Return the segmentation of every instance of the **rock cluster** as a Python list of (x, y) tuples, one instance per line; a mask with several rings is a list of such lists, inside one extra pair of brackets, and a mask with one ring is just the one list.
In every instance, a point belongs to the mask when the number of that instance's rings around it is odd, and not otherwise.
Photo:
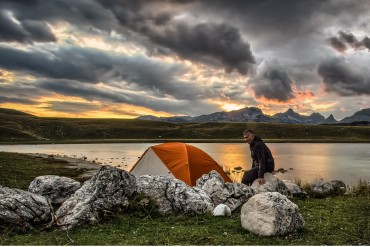
[(240, 183), (225, 183), (222, 177), (215, 171), (209, 172), (211, 173), (205, 174), (196, 181), (196, 186), (205, 192), (211, 199), (215, 207), (220, 204), (224, 204), (228, 206), (232, 212), (244, 204), (248, 199), (254, 195), (254, 191), (248, 186), (244, 184)]
[(150, 198), (156, 205), (159, 213), (166, 214), (177, 212), (197, 213), (201, 214), (212, 211), (213, 207), (213, 203), (207, 194), (199, 188), (189, 186), (180, 180), (172, 178), (156, 175), (144, 175), (137, 178), (136, 183), (136, 192)]
[(336, 194), (344, 194), (346, 191), (346, 186), (342, 181), (336, 180), (327, 181), (321, 180), (317, 180), (313, 182), (312, 182), (310, 186), (310, 195), (314, 197), (321, 198), (322, 198)]
[[(200, 214), (211, 213), (215, 216), (230, 216), (232, 212), (241, 207), (241, 220), (243, 228), (260, 235), (278, 235), (296, 231), (304, 227), (304, 220), (298, 211), (298, 207), (285, 196), (302, 198), (307, 196), (298, 185), (286, 180), (281, 180), (269, 173), (265, 174), (266, 183), (260, 186), (256, 180), (251, 187), (240, 183), (225, 183), (222, 177), (215, 171), (205, 174), (196, 181), (196, 186), (192, 187), (177, 179), (162, 176), (146, 175), (137, 177), (123, 170), (109, 166), (103, 166), (98, 172), (81, 186), (79, 182), (69, 178), (49, 175), (38, 177), (29, 185), (29, 192), (0, 186), (0, 224), (14, 225), (26, 228), (34, 226), (55, 224), (63, 229), (67, 229), (87, 223), (92, 224), (98, 222), (107, 215), (111, 215), (125, 210), (139, 198), (139, 204), (145, 206), (151, 201), (159, 213), (165, 215), (176, 212), (182, 212)], [(311, 192), (318, 197), (322, 197), (337, 193), (345, 193), (345, 184), (337, 179), (329, 182), (317, 181), (311, 184)]]

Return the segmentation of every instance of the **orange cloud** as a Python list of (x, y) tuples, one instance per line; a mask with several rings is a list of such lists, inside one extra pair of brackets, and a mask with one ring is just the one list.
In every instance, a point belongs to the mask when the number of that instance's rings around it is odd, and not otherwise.
[(3, 82), (13, 82), (14, 80), (14, 76), (12, 72), (5, 70), (1, 70), (0, 68), (0, 83)]

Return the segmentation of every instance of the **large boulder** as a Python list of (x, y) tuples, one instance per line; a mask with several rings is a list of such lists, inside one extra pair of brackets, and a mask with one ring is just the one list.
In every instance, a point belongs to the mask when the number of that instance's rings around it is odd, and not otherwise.
[(278, 192), (283, 195), (289, 195), (288, 189), (284, 182), (280, 179), (278, 177), (274, 176), (270, 173), (268, 173), (268, 172), (264, 174), (265, 183), (261, 185), (260, 185), (258, 181), (256, 180), (252, 183), (251, 187), (254, 191), (256, 195), (257, 194), (265, 192)]
[(312, 197), (323, 198), (330, 196), (344, 193), (346, 190), (346, 186), (342, 181), (336, 180), (329, 181), (319, 180), (314, 180), (310, 185), (310, 194)]
[(42, 225), (46, 225), (52, 221), (52, 212), (49, 203), (45, 197), (36, 194), (21, 190), (4, 187), (0, 186), (0, 225), (6, 225), (17, 226), (25, 228), (30, 228), (34, 226)]
[(288, 198), (298, 198), (303, 199), (308, 197), (307, 193), (301, 189), (301, 187), (289, 180), (282, 180), (286, 186), (288, 190)]
[(68, 199), (63, 203), (56, 213), (56, 224), (65, 230), (82, 224), (89, 223), (91, 224), (100, 221), (104, 216), (119, 212), (128, 207), (129, 203), (129, 200), (135, 192), (136, 180), (135, 176), (123, 170), (118, 169), (111, 166), (103, 166), (96, 175), (84, 183), (82, 187), (78, 190)]
[(52, 204), (62, 204), (66, 200), (77, 190), (81, 187), (81, 183), (71, 178), (52, 175), (47, 175), (41, 176), (35, 178), (30, 184), (28, 190), (30, 192), (41, 195), (47, 197)]
[(251, 198), (242, 206), (241, 213), (241, 223), (243, 228), (256, 234), (265, 236), (282, 235), (296, 231), (304, 227), (304, 219), (298, 211), (298, 206), (292, 202), (285, 196), (277, 192), (265, 192), (256, 195)]
[(254, 191), (248, 186), (244, 184), (240, 183), (232, 183), (226, 182), (225, 184), (223, 178), (214, 170), (209, 173), (205, 174), (196, 181), (196, 187), (201, 189), (208, 194), (215, 206), (221, 204), (225, 204), (229, 207), (232, 212), (244, 204), (248, 199), (254, 195)]
[(153, 201), (157, 207), (158, 212), (162, 214), (169, 214), (175, 212), (182, 212), (202, 214), (208, 212), (212, 212), (213, 204), (210, 198), (205, 192), (198, 188), (189, 186), (180, 180), (158, 175), (144, 175), (137, 178), (136, 183), (136, 190), (138, 194), (141, 194)]

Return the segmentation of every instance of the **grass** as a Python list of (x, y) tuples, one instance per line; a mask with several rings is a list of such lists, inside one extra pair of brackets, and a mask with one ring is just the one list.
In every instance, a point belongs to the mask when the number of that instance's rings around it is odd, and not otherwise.
[(353, 196), (361, 196), (370, 198), (370, 181), (365, 181), (360, 179), (358, 183), (355, 185), (349, 188), (349, 194)]
[(51, 158), (47, 158), (35, 157), (24, 154), (3, 152), (0, 152), (0, 168), (1, 172), (0, 179), (0, 185), (13, 188), (17, 188), (27, 190), (30, 183), (32, 181), (38, 176), (45, 175), (57, 175), (64, 176), (72, 178), (81, 182), (84, 180), (79, 177), (83, 172), (75, 168), (68, 167), (68, 162), (62, 160)]
[[(369, 188), (364, 181), (352, 188), (351, 195), (343, 196), (337, 196), (325, 199), (317, 199), (311, 198), (304, 200), (293, 199), (293, 202), (297, 204), (306, 224), (302, 231), (282, 236), (266, 237), (258, 236), (243, 229), (240, 223), (240, 211), (236, 212), (231, 217), (221, 218), (208, 215), (198, 215), (176, 214), (168, 216), (163, 216), (147, 211), (130, 209), (126, 212), (107, 219), (96, 225), (80, 227), (67, 232), (54, 228), (47, 230), (34, 229), (30, 231), (24, 232), (11, 228), (0, 228), (0, 245), (370, 245), (370, 205)], [(66, 165), (48, 161), (48, 159), (35, 159), (26, 155), (10, 153), (0, 153), (0, 165), (3, 172), (5, 166), (10, 168), (0, 174), (0, 184), (4, 186), (24, 188), (31, 178), (37, 174), (49, 174), (49, 168), (60, 167), (53, 172), (63, 172), (61, 167)], [(34, 172), (34, 175), (24, 176), (25, 173), (18, 170), (28, 169)], [(11, 175), (13, 179), (9, 180), (4, 178)], [(8, 159), (18, 161), (12, 163)], [(70, 172), (70, 169), (65, 168), (66, 172)]]

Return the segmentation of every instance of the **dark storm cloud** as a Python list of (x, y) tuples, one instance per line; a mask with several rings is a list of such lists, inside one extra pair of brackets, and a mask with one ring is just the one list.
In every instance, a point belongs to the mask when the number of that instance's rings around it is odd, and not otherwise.
[(334, 92), (342, 96), (369, 95), (370, 95), (370, 73), (368, 72), (368, 68), (357, 66), (349, 63), (343, 58), (331, 58), (324, 61), (319, 65), (318, 72), (320, 76), (321, 76), (327, 92)]
[(255, 59), (250, 49), (250, 45), (242, 39), (241, 35), (237, 29), (226, 24), (218, 24), (204, 23), (193, 26), (181, 23), (171, 30), (166, 30), (163, 32), (156, 32), (148, 33), (148, 35), (154, 42), (170, 49), (178, 54), (182, 57), (197, 61), (202, 61), (206, 62), (209, 59), (221, 62), (225, 69), (229, 72), (236, 70), (241, 74), (245, 75), (253, 72), (255, 61)]
[(15, 1), (11, 0), (2, 0), (0, 3), (0, 9), (12, 12), (15, 19), (21, 22), (26, 21), (39, 21), (52, 23), (58, 21), (66, 21), (81, 27), (87, 26), (88, 27), (94, 27), (102, 30), (111, 31), (117, 27), (115, 18), (110, 11), (104, 8), (98, 3), (92, 0), (81, 0), (77, 1), (73, 0), (59, 0), (47, 1), (35, 0), (31, 1), (29, 0), (25, 1), (19, 0)]
[(330, 44), (331, 44), (333, 48), (340, 52), (342, 52), (346, 50), (348, 45), (354, 49), (356, 50), (365, 49), (367, 48), (370, 52), (370, 38), (366, 36), (360, 41), (350, 32), (345, 32), (341, 31), (338, 33), (338, 37), (333, 37), (329, 38)]
[[(57, 0), (44, 2), (35, 1), (27, 6), (19, 1), (4, 1), (0, 6), (12, 12), (17, 20), (25, 23), (23, 29), (15, 25), (10, 25), (11, 21), (4, 22), (3, 28), (8, 38), (22, 42), (26, 39), (24, 28), (34, 33), (36, 37), (28, 37), (30, 41), (39, 37), (52, 35), (43, 21), (50, 22), (63, 20), (82, 27), (91, 26), (109, 32), (113, 30), (123, 31), (123, 26), (148, 38), (155, 44), (171, 50), (171, 51), (184, 58), (224, 66), (227, 71), (236, 70), (242, 74), (246, 74), (253, 70), (254, 58), (248, 43), (242, 39), (239, 30), (227, 24), (220, 24), (204, 23), (196, 25), (190, 25), (179, 22), (171, 22), (172, 16), (171, 12), (159, 11), (157, 6), (156, 11), (150, 11), (147, 6), (152, 6), (164, 4), (160, 1), (135, 1), (131, 0), (121, 1), (86, 1)], [(164, 3), (170, 6), (176, 3), (169, 1)], [(119, 20), (121, 27), (117, 25)], [(163, 27), (161, 31), (158, 26)], [(148, 49), (153, 49), (148, 45)], [(111, 14), (114, 13), (115, 19)], [(2, 14), (3, 18), (7, 16)]]
[(337, 37), (332, 37), (328, 39), (330, 43), (333, 48), (340, 52), (344, 52), (347, 48), (346, 44), (340, 39)]
[(286, 71), (278, 65), (272, 64), (275, 62), (267, 62), (257, 76), (249, 81), (250, 84), (257, 98), (264, 97), (268, 99), (276, 100), (282, 102), (289, 100), (295, 97), (292, 87), (293, 82)]
[(0, 103), (12, 103), (29, 104), (35, 104), (38, 103), (34, 101), (29, 99), (23, 98), (9, 97), (0, 95)]
[(11, 18), (11, 16), (9, 12), (0, 9), (0, 41), (14, 41), (25, 42), (29, 43), (34, 41), (45, 42), (55, 42), (56, 38), (55, 37), (49, 28), (44, 22), (31, 20), (23, 20), (17, 22)]
[[(249, 73), (254, 70), (255, 59), (250, 49), (249, 43), (243, 40), (238, 29), (227, 24), (223, 23), (219, 24), (209, 23), (203, 23), (191, 25), (178, 21), (170, 21), (172, 17), (168, 12), (164, 12), (156, 14), (150, 12), (144, 3), (147, 3), (151, 1), (124, 1), (124, 3), (117, 1), (100, 1), (105, 7), (110, 8), (122, 25), (149, 38), (153, 43), (169, 49), (173, 52), (181, 57), (214, 65), (223, 65), (228, 72), (235, 70), (244, 75)], [(160, 1), (154, 1), (157, 5)]]
[(43, 90), (69, 96), (74, 96), (83, 98), (90, 101), (96, 100), (107, 101), (115, 103), (123, 103), (146, 107), (155, 111), (163, 111), (178, 114), (178, 113), (188, 115), (195, 114), (199, 114), (203, 112), (207, 109), (211, 112), (217, 109), (214, 105), (195, 100), (166, 100), (160, 97), (153, 97), (151, 94), (142, 92), (141, 96), (133, 92), (118, 93), (117, 91), (109, 90), (102, 88), (97, 88), (90, 84), (87, 84), (76, 81), (58, 80), (50, 80), (46, 81), (38, 82), (38, 87)]
[(309, 0), (305, 1), (287, 0), (282, 1), (278, 0), (266, 0), (262, 1), (248, 0), (231, 0), (227, 1), (221, 0), (198, 0), (193, 10), (195, 13), (204, 12), (220, 16), (234, 20), (239, 20), (243, 26), (249, 33), (275, 36), (275, 39), (271, 40), (273, 42), (280, 38), (285, 40), (289, 37), (299, 34), (305, 35), (319, 32), (318, 28), (338, 19), (339, 18), (345, 18), (350, 15), (350, 20), (354, 22), (369, 10), (369, 5), (367, 0), (357, 0), (355, 5), (352, 1), (322, 0)]
[(184, 66), (177, 64), (164, 64), (150, 60), (144, 57), (136, 56), (138, 57), (119, 56), (103, 52), (93, 49), (85, 49), (74, 47), (66, 47), (47, 51), (27, 51), (11, 48), (0, 47), (0, 67), (4, 68), (8, 70), (27, 72), (37, 76), (48, 77), (58, 79), (64, 79), (77, 80), (92, 83), (116, 81), (123, 81), (134, 89), (146, 91), (152, 91), (162, 96), (168, 94), (180, 99), (194, 99), (201, 89), (197, 86), (192, 86), (175, 78), (188, 71)]
[(108, 56), (101, 52), (95, 52), (91, 50), (75, 48), (74, 47), (66, 48), (61, 48), (56, 50), (44, 51), (32, 50), (34, 51), (28, 51), (7, 47), (0, 47), (0, 67), (14, 71), (28, 72), (36, 76), (45, 76), (43, 77), (74, 79), (92, 82), (98, 82), (103, 74), (103, 73), (113, 69), (113, 65)]

